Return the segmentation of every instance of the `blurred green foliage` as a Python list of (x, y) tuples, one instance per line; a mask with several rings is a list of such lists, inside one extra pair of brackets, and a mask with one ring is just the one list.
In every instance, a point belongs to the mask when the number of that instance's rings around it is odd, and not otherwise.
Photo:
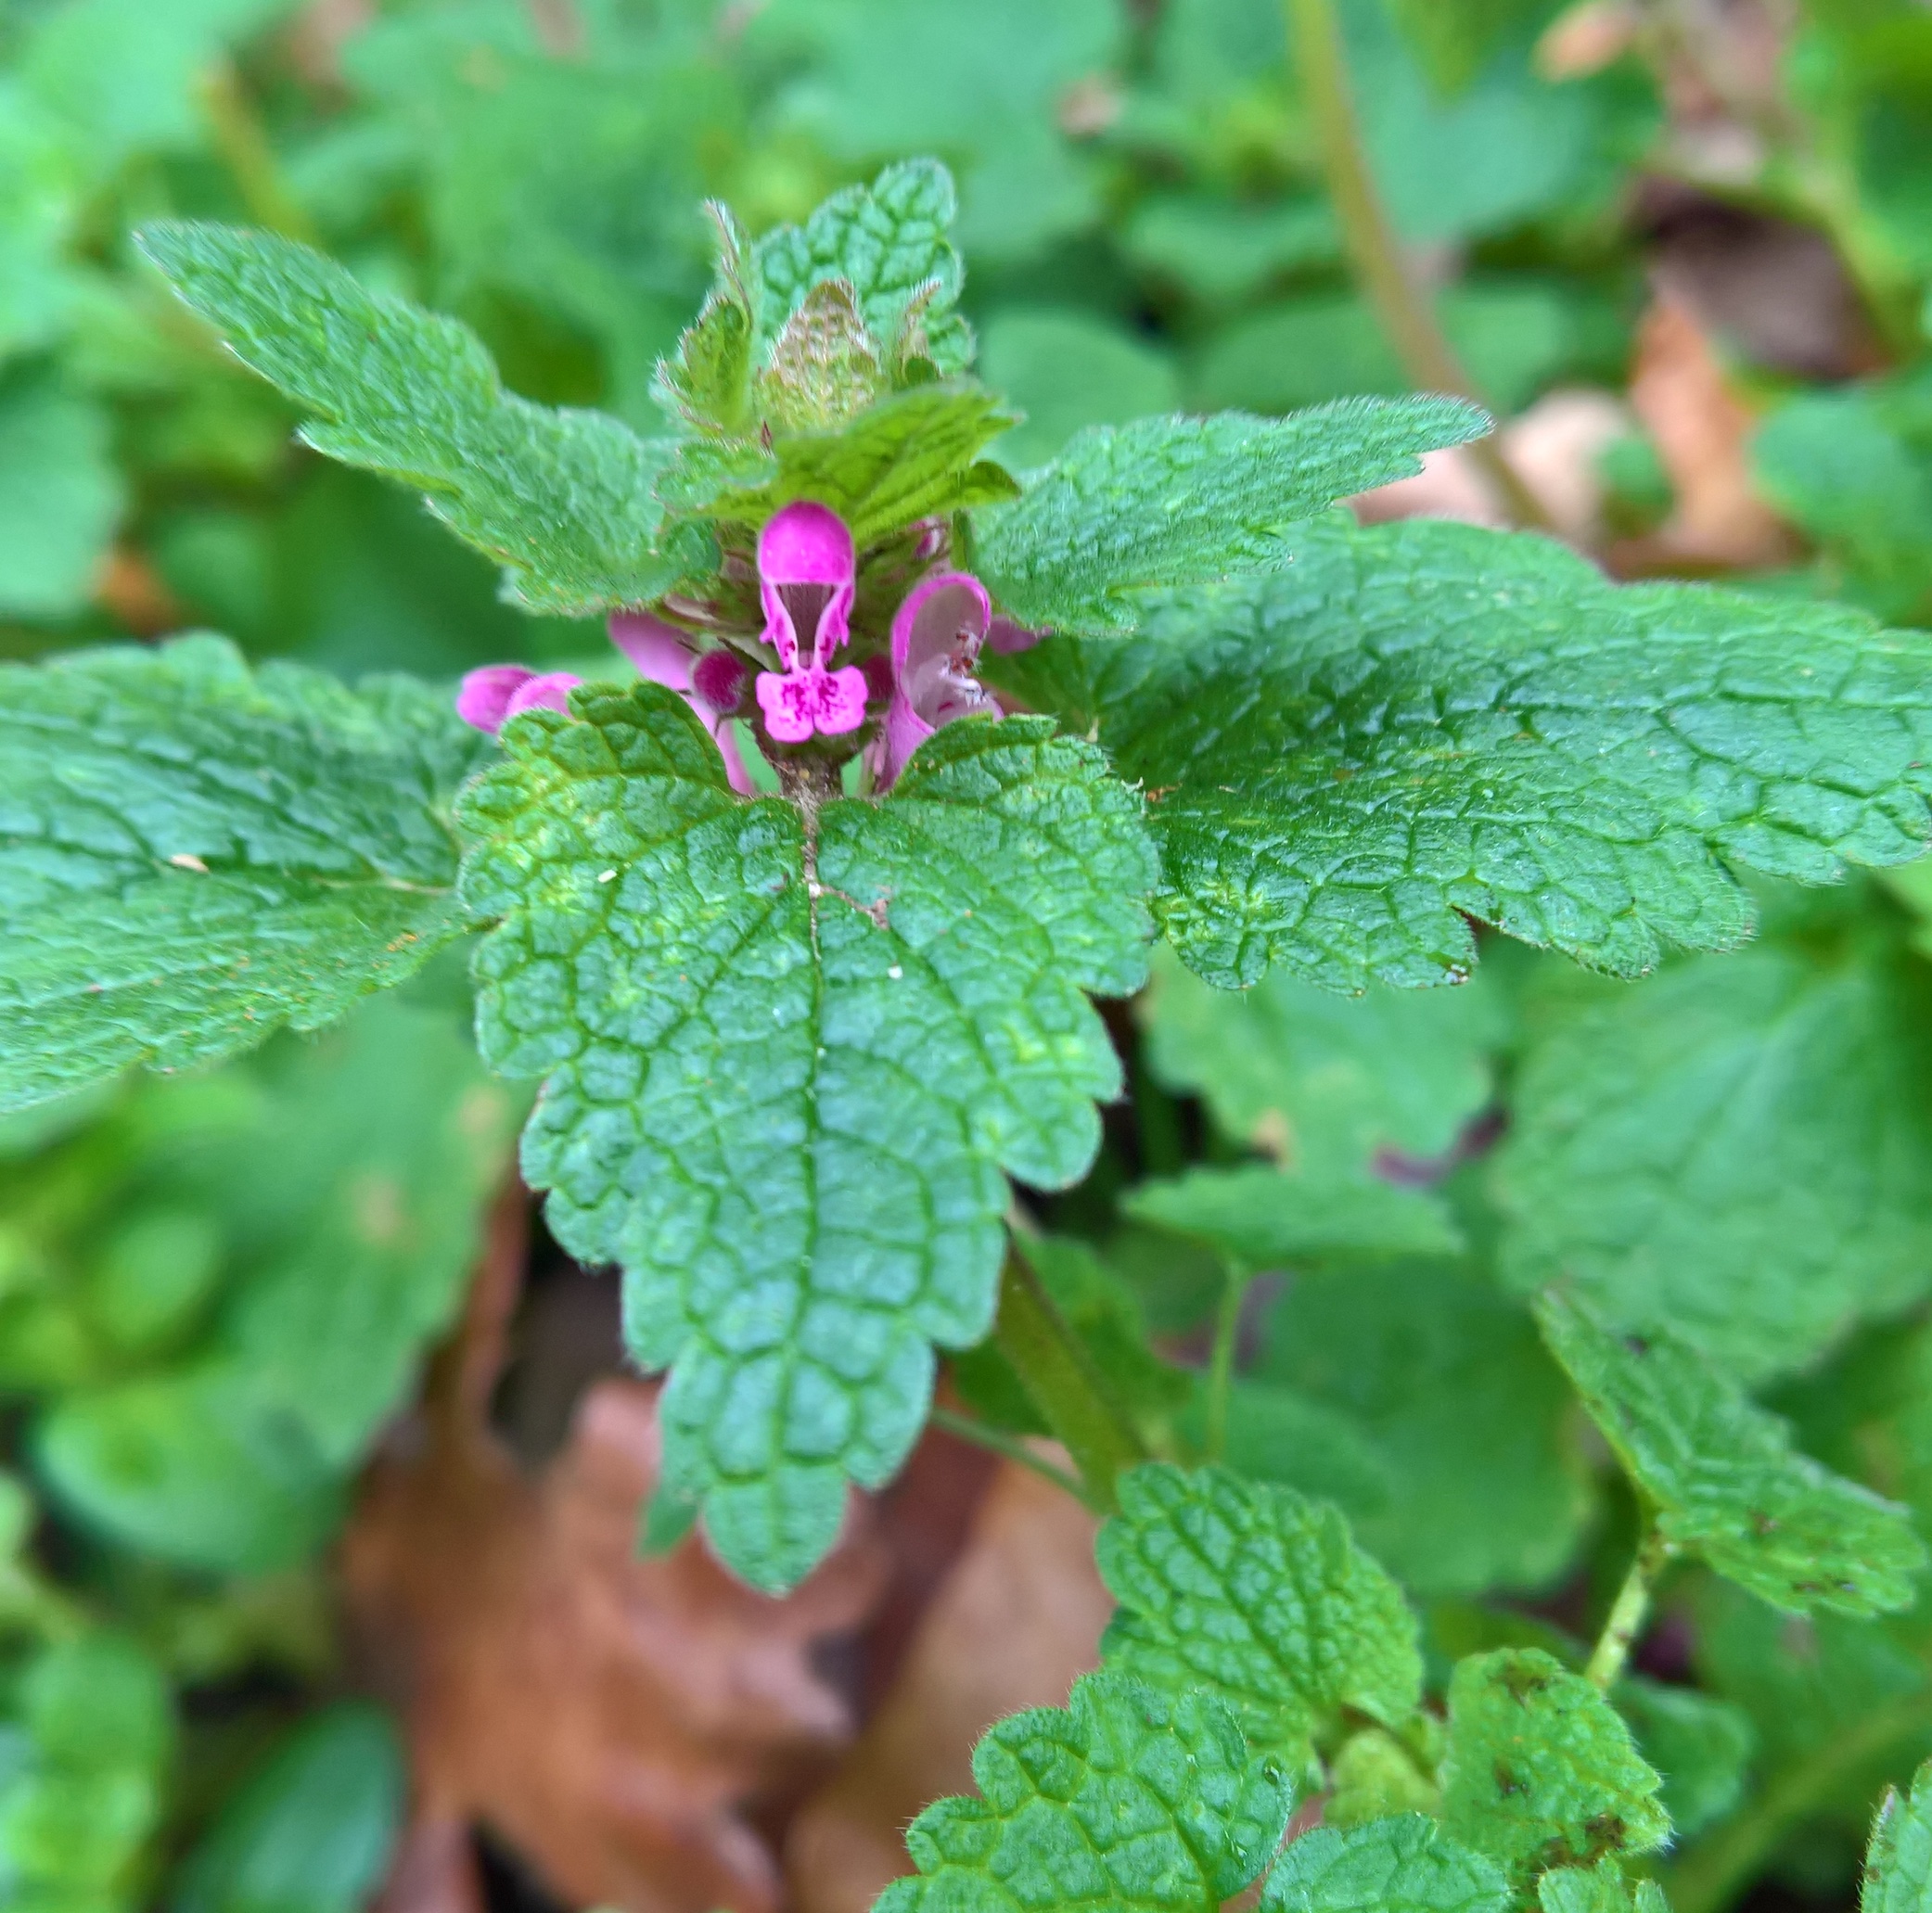
[[(1353, 284), (1276, 0), (6, 0), (0, 6), (0, 648), (18, 657), (200, 624), (344, 674), (401, 668), (439, 679), (502, 657), (566, 663), (602, 644), (590, 624), (519, 615), (410, 497), (297, 446), (294, 413), (218, 349), (132, 250), (131, 227), (167, 215), (232, 220), (324, 245), (370, 287), (457, 314), (480, 334), (517, 393), (654, 425), (653, 375), (710, 283), (710, 196), (764, 230), (907, 152), (938, 151), (960, 178), (966, 297), (985, 376), (1025, 414), (992, 455), (1029, 470), (1084, 425), (1218, 405), (1273, 412), (1408, 383)], [(1670, 1328), (1792, 1416), (1801, 1448), (1932, 1519), (1932, 1096), (1925, 1059), (1932, 887), (1915, 872), (1801, 909), (1766, 892), (1767, 939), (1747, 958), (1691, 957), (1635, 988), (1496, 950), (1473, 991), (1332, 1001), (1278, 976), (1247, 998), (1217, 996), (1171, 966), (1144, 1009), (1136, 1103), (1087, 1186), (1058, 1205), (1040, 1271), (1145, 1429), (1199, 1430), (1187, 1340), (1216, 1305), (1236, 1200), (1288, 1238), (1337, 1187), (1408, 1182), (1440, 1247), (1311, 1249), (1263, 1320), (1228, 1413), (1232, 1462), (1337, 1501), (1455, 1652), (1568, 1645), (1627, 1555), (1633, 1511), (1589, 1442), (1522, 1296), (1568, 1274), (1624, 1330)], [(403, 1789), (391, 1727), (338, 1692), (315, 1588), (354, 1473), (456, 1308), (520, 1111), (474, 1060), (462, 978), (437, 971), (319, 1039), (287, 1037), (220, 1073), (139, 1081), (0, 1125), (0, 1399), (13, 1474), (0, 1480), (0, 1905), (86, 1913), (166, 1901), (190, 1913), (333, 1913), (359, 1905), (386, 1865)], [(1896, 622), (1932, 622), (1932, 13), (1915, 0), (1803, 0), (1768, 79), (1703, 63), (1690, 0), (1630, 0), (1636, 29), (1563, 77), (1552, 49), (1577, 10), (1554, 0), (1345, 0), (1345, 22), (1372, 165), (1478, 389), (1510, 414), (1563, 387), (1624, 388), (1650, 265), (1640, 179), (1823, 234), (1862, 306), (1870, 348), (1827, 385), (1719, 337), (1757, 414), (1756, 481), (1799, 535), (1777, 590), (1840, 596)], [(1843, 1896), (1876, 1790), (1932, 1749), (1932, 1601), (1882, 1622), (1787, 1617), (1688, 1567), (1663, 1592), (1693, 1649), (1670, 1685), (1619, 1690), (1687, 1844), (1664, 1870), (1680, 1913), (1713, 1913), (1760, 1875)], [(1634, 430), (1605, 454), (1612, 529), (1647, 531), (1670, 514), (1670, 473)], [(1196, 1158), (1222, 1174), (1218, 1230), (1120, 1195)], [(976, 1410), (1028, 1432), (1013, 1376), (976, 1357), (957, 1365)], [(1737, 137), (1700, 146), (1672, 106), (1697, 81)], [(207, 1692), (248, 1717), (251, 1764), (196, 1723)], [(1507, 1608), (1567, 1588), (1559, 1626)], [(1488, 1157), (1479, 1125), (1501, 1111), (1514, 1130)]]

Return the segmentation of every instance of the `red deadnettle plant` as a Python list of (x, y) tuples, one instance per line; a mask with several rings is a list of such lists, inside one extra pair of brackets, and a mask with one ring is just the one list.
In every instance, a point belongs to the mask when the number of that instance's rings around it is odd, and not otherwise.
[[(1579, 1296), (1544, 1294), (1542, 1333), (1628, 1475), (1644, 1520), (1631, 1574), (1586, 1667), (1525, 1645), (1465, 1654), (1429, 1713), (1414, 1614), (1332, 1508), (1218, 1466), (1234, 1313), (1225, 1309), (1204, 1442), (1158, 1456), (1010, 1235), (1010, 1179), (1052, 1191), (1084, 1175), (1121, 1071), (1093, 1000), (1137, 991), (1158, 937), (1206, 984), (1238, 991), (1275, 969), (1344, 993), (1466, 979), (1479, 925), (1625, 976), (1751, 932), (1746, 870), (1817, 885), (1918, 856), (1932, 831), (1932, 642), (1835, 608), (1668, 584), (1623, 589), (1541, 538), (1426, 522), (1363, 529), (1331, 507), (1489, 429), (1459, 399), (1357, 400), (1284, 418), (1168, 416), (1081, 433), (1048, 467), (1017, 478), (984, 454), (1015, 416), (974, 375), (944, 170), (902, 164), (752, 244), (721, 208), (715, 287), (658, 379), (662, 435), (509, 394), (476, 338), (284, 239), (202, 224), (149, 227), (146, 254), (240, 358), (305, 408), (313, 449), (415, 488), (530, 611), (608, 619), (610, 669), (540, 673), (505, 662), (451, 686), (249, 665), (220, 637), (86, 653), (0, 674), (0, 1097), (19, 1107), (143, 1064), (171, 1070), (329, 1022), (468, 938), (481, 1053), (499, 1074), (542, 1084), (521, 1154), (557, 1240), (584, 1263), (617, 1267), (635, 1362), (668, 1375), (657, 1536), (698, 1517), (722, 1561), (762, 1590), (793, 1587), (831, 1547), (851, 1488), (889, 1481), (929, 1415), (936, 1353), (989, 1345), (1071, 1459), (1120, 1608), (1097, 1673), (1058, 1711), (1003, 1722), (979, 1754), (979, 1795), (922, 1815), (891, 1907), (1218, 1906), (1271, 1868), (1264, 1907), (1612, 1909), (1657, 1896), (1623, 1869), (1670, 1836), (1659, 1779), (1608, 1701), (1660, 1566), (1691, 1556), (1784, 1611), (1869, 1613), (1907, 1604), (1922, 1550), (1900, 1511), (1792, 1451), (1785, 1427), (1670, 1336), (1626, 1342)], [(1428, 1251), (1437, 1211), (1390, 1198), (1317, 1218), (1330, 1245)], [(1916, 1795), (1881, 1829), (1881, 1879), (1925, 1881), (1925, 1802)], [(1213, 1239), (1239, 1273), (1268, 1258), (1225, 1189)], [(1274, 1856), (1297, 1795), (1319, 1787), (1325, 1823)]]

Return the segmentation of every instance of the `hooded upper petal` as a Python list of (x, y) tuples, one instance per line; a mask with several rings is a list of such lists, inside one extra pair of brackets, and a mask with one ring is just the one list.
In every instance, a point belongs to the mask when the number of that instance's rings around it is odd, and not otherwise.
[(923, 580), (904, 600), (894, 619), (891, 636), (893, 695), (886, 718), (881, 783), (891, 784), (917, 746), (938, 728), (958, 717), (999, 711), (996, 701), (971, 674), (992, 621), (992, 606), (983, 585), (968, 573), (948, 571)]
[(854, 593), (855, 551), (851, 531), (838, 514), (823, 504), (802, 500), (785, 507), (767, 523), (759, 540), (757, 559), (765, 620), (764, 640), (774, 647), (787, 671), (826, 664), (847, 639)]

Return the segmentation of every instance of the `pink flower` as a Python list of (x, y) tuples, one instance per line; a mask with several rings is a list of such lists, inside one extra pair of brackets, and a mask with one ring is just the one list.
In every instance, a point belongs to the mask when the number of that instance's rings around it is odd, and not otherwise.
[(837, 736), (856, 730), (865, 720), (866, 685), (863, 671), (854, 667), (828, 670), (828, 661), (847, 641), (855, 589), (855, 553), (850, 530), (837, 514), (822, 504), (803, 501), (786, 506), (766, 524), (758, 544), (758, 568), (766, 623), (762, 637), (776, 650), (784, 670), (760, 673), (755, 689), (769, 733), (780, 743), (801, 743), (815, 733)]
[(894, 619), (891, 634), (892, 696), (885, 722), (879, 783), (889, 787), (916, 748), (940, 726), (961, 717), (982, 713), (998, 714), (998, 703), (970, 674), (992, 621), (989, 595), (978, 580), (964, 572), (946, 572), (924, 580), (902, 602)]
[(734, 734), (723, 721), (738, 708), (749, 667), (727, 650), (714, 650), (695, 656), (686, 634), (648, 613), (620, 613), (608, 619), (609, 635), (645, 678), (679, 693), (705, 724), (723, 754), (732, 789), (749, 795), (756, 789), (747, 772)]
[(578, 676), (566, 672), (539, 673), (524, 666), (506, 664), (480, 668), (466, 674), (459, 688), (455, 708), (461, 720), (493, 736), (507, 719), (534, 707), (567, 711), (569, 692), (582, 682)]
[[(694, 655), (692, 641), (675, 628), (648, 614), (618, 614), (609, 620), (609, 635), (645, 678), (678, 692), (704, 723), (723, 755), (731, 788), (746, 795), (754, 791), (734, 735), (723, 720), (739, 706), (749, 667), (728, 651), (714, 650)], [(456, 700), (458, 716), (476, 728), (494, 736), (509, 718), (535, 707), (567, 711), (569, 692), (582, 681), (568, 672), (538, 673), (521, 665), (501, 664), (473, 670), (463, 679)]]

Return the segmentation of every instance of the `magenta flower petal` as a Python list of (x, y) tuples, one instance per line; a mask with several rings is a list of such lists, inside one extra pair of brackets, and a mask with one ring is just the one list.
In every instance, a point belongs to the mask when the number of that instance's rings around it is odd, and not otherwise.
[(569, 694), (583, 682), (579, 676), (566, 671), (529, 675), (510, 695), (505, 711), (505, 721), (529, 709), (541, 708), (567, 713)]
[(782, 673), (761, 672), (757, 679), (757, 694), (769, 733), (782, 743), (801, 743), (815, 733), (836, 736), (857, 729), (864, 720), (866, 694), (864, 673), (853, 666), (831, 673), (817, 668)]
[(706, 653), (697, 660), (691, 674), (691, 691), (698, 703), (718, 713), (726, 715), (739, 708), (751, 670), (746, 661), (731, 651), (720, 648)]
[(537, 674), (522, 665), (500, 664), (473, 670), (463, 677), (455, 701), (456, 711), (463, 721), (482, 732), (494, 736), (508, 713), (510, 699), (520, 687)]
[(915, 749), (940, 726), (965, 715), (999, 712), (997, 703), (971, 674), (992, 621), (991, 603), (981, 583), (968, 573), (941, 573), (921, 582), (902, 603), (893, 620), (891, 642), (894, 692), (886, 718), (880, 783), (889, 786)]
[(786, 671), (825, 666), (847, 639), (854, 593), (855, 553), (851, 532), (838, 514), (821, 504), (803, 500), (785, 507), (765, 526), (759, 542), (757, 559), (765, 619), (764, 640), (774, 647)]
[(718, 695), (721, 675), (711, 660), (723, 658), (732, 673), (731, 682), (740, 688), (748, 669), (728, 652), (712, 651), (695, 657), (690, 638), (672, 625), (647, 613), (621, 613), (608, 619), (609, 635), (646, 680), (661, 684), (680, 694), (709, 730), (723, 759), (731, 788), (742, 795), (752, 795), (756, 788), (747, 771), (735, 736), (721, 721), (722, 716), (736, 708), (742, 688), (726, 702)]
[(643, 678), (683, 693), (690, 688), (693, 659), (691, 641), (676, 628), (648, 613), (617, 613), (608, 619), (608, 630), (612, 642), (630, 660)]

